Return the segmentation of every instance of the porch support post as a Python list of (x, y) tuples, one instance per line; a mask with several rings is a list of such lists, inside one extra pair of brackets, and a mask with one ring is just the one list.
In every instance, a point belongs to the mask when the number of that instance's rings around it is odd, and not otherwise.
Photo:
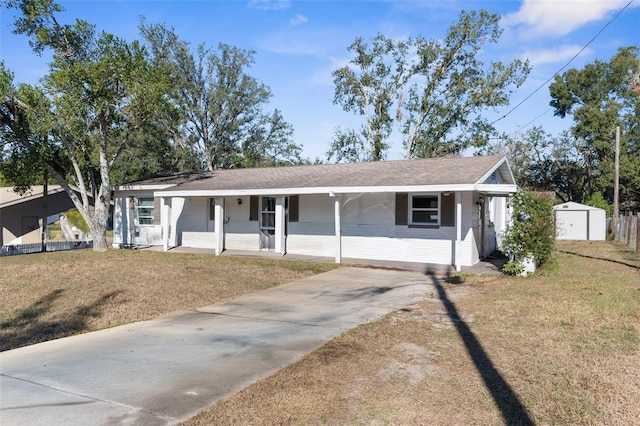
[(285, 236), (285, 197), (276, 197), (275, 210), (275, 252), (279, 253), (283, 255), (286, 253)]
[(215, 223), (214, 227), (216, 236), (215, 255), (221, 255), (224, 249), (224, 198), (215, 198), (214, 205), (214, 215)]
[(334, 216), (336, 243), (336, 248), (335, 263), (341, 263), (341, 259), (342, 255), (341, 250), (341, 209), (340, 194), (336, 194), (332, 192), (329, 192), (330, 197), (334, 198)]
[(168, 251), (169, 245), (170, 232), (171, 214), (171, 209), (169, 203), (169, 199), (162, 197), (160, 198), (161, 214), (162, 233), (163, 249), (164, 252)]
[(456, 271), (461, 272), (462, 244), (462, 194), (459, 190), (454, 194), (456, 194), (456, 233), (455, 256), (455, 265)]

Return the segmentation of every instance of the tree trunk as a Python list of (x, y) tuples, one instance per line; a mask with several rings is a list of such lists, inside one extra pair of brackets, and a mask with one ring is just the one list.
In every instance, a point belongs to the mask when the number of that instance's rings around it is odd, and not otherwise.
[(106, 234), (106, 228), (109, 216), (109, 196), (105, 196), (101, 194), (94, 202), (95, 202), (94, 212), (89, 223), (90, 231), (93, 238), (93, 247), (94, 251), (104, 251), (108, 249)]

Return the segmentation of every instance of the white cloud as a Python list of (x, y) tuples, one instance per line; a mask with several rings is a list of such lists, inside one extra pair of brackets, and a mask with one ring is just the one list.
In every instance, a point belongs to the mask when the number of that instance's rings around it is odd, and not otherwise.
[[(542, 65), (558, 63), (567, 61), (577, 54), (583, 46), (576, 45), (562, 45), (564, 46), (559, 46), (548, 49), (544, 49), (528, 50), (521, 55), (521, 59), (528, 59), (533, 67)], [(584, 54), (590, 53), (590, 49), (585, 49)]]
[(288, 9), (290, 6), (290, 0), (249, 0), (249, 7), (264, 10), (279, 10)]
[(297, 14), (290, 22), (294, 26), (303, 24), (308, 22), (308, 18), (305, 16), (301, 14)]
[(310, 37), (305, 37), (300, 34), (285, 32), (279, 32), (263, 37), (260, 43), (260, 48), (270, 52), (278, 54), (301, 55), (321, 56), (326, 49), (321, 40)]
[(506, 15), (503, 19), (503, 24), (509, 27), (516, 27), (523, 35), (536, 36), (561, 36), (569, 33), (585, 24), (603, 19), (625, 6), (629, 0), (558, 0), (554, 1), (544, 0), (523, 0), (521, 7), (517, 12)]

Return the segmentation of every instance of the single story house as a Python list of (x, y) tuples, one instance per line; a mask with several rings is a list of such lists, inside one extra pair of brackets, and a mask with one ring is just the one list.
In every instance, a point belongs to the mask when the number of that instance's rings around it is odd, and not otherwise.
[(473, 265), (496, 249), (500, 234), (507, 225), (507, 199), (517, 188), (507, 159), (502, 156), (481, 157), (447, 157), (443, 158), (247, 169), (233, 169), (164, 177), (120, 185), (114, 188), (114, 246), (139, 245), (161, 246), (165, 251), (177, 246), (211, 248), (219, 255), (225, 250), (273, 251), (280, 254), (295, 254), (330, 257), (341, 263), (342, 258), (414, 262), (460, 267)]
[[(41, 239), (42, 221), (44, 210), (43, 186), (32, 186), (26, 194), (22, 195), (15, 192), (12, 187), (0, 187), (0, 246), (9, 245), (40, 243)], [(47, 192), (47, 225), (59, 219), (59, 214), (70, 209), (74, 208), (74, 204), (61, 186), (55, 185), (49, 185)]]
[(606, 237), (606, 213), (604, 209), (594, 207), (574, 202), (567, 202), (553, 207), (555, 216), (556, 230), (556, 238), (560, 240), (598, 240), (603, 241)]

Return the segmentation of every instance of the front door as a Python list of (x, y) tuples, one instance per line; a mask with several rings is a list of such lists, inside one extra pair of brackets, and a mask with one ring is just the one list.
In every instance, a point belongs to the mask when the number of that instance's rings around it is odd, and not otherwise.
[(260, 249), (272, 251), (275, 249), (275, 209), (276, 201), (275, 197), (262, 197), (261, 200), (260, 229)]

